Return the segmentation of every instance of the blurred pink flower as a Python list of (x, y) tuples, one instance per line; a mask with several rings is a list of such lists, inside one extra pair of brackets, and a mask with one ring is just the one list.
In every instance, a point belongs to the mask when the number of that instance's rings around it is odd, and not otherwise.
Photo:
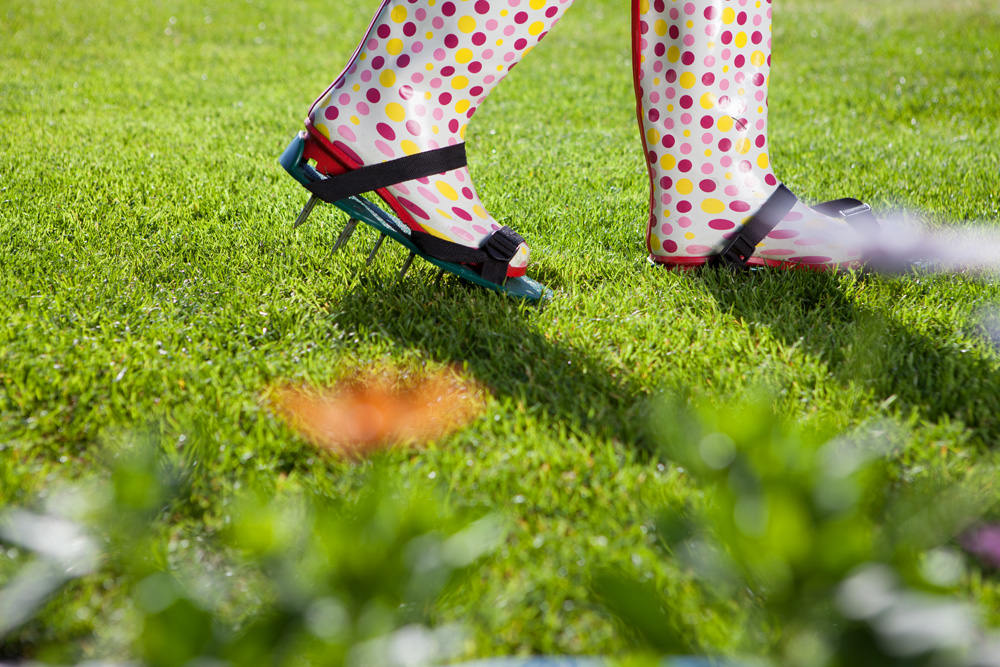
[(961, 537), (959, 541), (964, 549), (979, 559), (981, 563), (994, 569), (1000, 569), (1000, 524), (989, 524), (972, 529)]

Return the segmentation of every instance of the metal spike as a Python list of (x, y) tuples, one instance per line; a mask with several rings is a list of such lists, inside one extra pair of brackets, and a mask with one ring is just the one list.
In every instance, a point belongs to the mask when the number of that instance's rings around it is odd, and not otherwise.
[(332, 253), (335, 253), (344, 245), (354, 232), (359, 221), (357, 219), (351, 218), (339, 236), (333, 247)]
[(441, 267), (438, 272), (434, 281), (435, 286), (439, 285), (441, 281), (445, 274), (445, 270)]
[(368, 256), (366, 260), (366, 265), (370, 265), (374, 259), (375, 256), (381, 247), (387, 235), (383, 233), (380, 236), (375, 245)]
[(416, 256), (414, 252), (410, 252), (401, 269), (399, 273), (398, 278), (401, 280), (405, 275), (409, 269), (415, 257)]
[(293, 225), (293, 229), (298, 227), (305, 223), (319, 199), (313, 194), (308, 201), (296, 219)]

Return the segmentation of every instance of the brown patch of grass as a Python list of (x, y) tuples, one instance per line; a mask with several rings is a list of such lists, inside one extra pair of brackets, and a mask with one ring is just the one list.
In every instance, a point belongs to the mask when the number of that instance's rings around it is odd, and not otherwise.
[(392, 368), (376, 372), (359, 372), (329, 388), (290, 387), (286, 386), (271, 388), (267, 398), (292, 427), (318, 446), (351, 457), (362, 457), (383, 448), (399, 445), (419, 446), (463, 427), (479, 416), (485, 408), (485, 391), (478, 383), (463, 377), (454, 369), (448, 368), (419, 375)]

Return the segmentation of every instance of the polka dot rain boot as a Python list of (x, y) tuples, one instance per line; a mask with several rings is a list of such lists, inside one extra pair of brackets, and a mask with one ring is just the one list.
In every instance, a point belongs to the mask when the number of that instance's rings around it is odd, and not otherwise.
[[(281, 164), (314, 195), (296, 223), (304, 222), (317, 198), (337, 205), (353, 217), (345, 232), (348, 236), (359, 219), (408, 247), (411, 252), (403, 272), (416, 255), (480, 285), (531, 299), (545, 298), (550, 292), (525, 276), (530, 249), (519, 234), (495, 221), (481, 202), (466, 165), (464, 143), (468, 123), (489, 93), (556, 23), (573, 0), (384, 0), (348, 66), (311, 107), (305, 128), (282, 155)], [(356, 196), (366, 192), (376, 192), (395, 216)]]
[(646, 241), (652, 263), (683, 267), (719, 262), (740, 267), (751, 265), (837, 269), (860, 265), (879, 227), (868, 206), (854, 199), (842, 199), (809, 208), (798, 202), (793, 194), (777, 180), (771, 168), (767, 136), (767, 93), (771, 56), (771, 0), (632, 0), (633, 64), (637, 111), (651, 182), (650, 214)]

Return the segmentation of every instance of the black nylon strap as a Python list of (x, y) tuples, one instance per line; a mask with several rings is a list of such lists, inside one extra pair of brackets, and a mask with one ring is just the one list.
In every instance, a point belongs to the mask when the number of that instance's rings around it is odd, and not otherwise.
[(411, 230), (410, 238), (414, 245), (427, 255), (444, 261), (461, 264), (481, 264), (488, 258), (484, 250), (465, 246), (439, 238), (425, 232)]
[(352, 171), (312, 182), (305, 187), (321, 200), (331, 203), (364, 193), (373, 191), (408, 181), (431, 176), (464, 167), (467, 162), (464, 142), (454, 145), (415, 154), (394, 160), (362, 167)]
[(755, 215), (750, 218), (730, 241), (720, 255), (720, 260), (726, 265), (737, 268), (745, 268), (755, 250), (757, 245), (784, 217), (792, 208), (797, 201), (796, 197), (785, 185), (779, 184), (778, 188), (768, 199)]
[(821, 213), (833, 217), (841, 217), (857, 231), (870, 236), (876, 234), (879, 229), (879, 223), (871, 211), (870, 206), (854, 198), (842, 198), (817, 205), (811, 208)]
[(833, 217), (840, 217), (842, 211), (852, 209), (856, 207), (864, 205), (862, 201), (852, 198), (842, 198), (825, 202), (810, 207), (818, 212)]
[[(305, 186), (319, 199), (331, 203), (407, 181), (431, 176), (464, 167), (467, 163), (464, 142), (454, 145), (419, 153), (402, 158), (360, 168), (353, 171), (315, 181)], [(493, 233), (481, 248), (472, 248), (448, 241), (424, 232), (410, 230), (410, 239), (425, 255), (448, 262), (480, 266), (483, 279), (502, 285), (506, 279), (509, 264), (524, 241), (522, 237), (505, 225)]]
[(454, 243), (423, 232), (412, 230), (410, 239), (426, 255), (445, 261), (462, 264), (482, 265), (480, 275), (491, 282), (502, 285), (506, 281), (508, 267), (518, 248), (524, 241), (521, 236), (505, 225), (493, 233), (481, 248), (473, 248)]

